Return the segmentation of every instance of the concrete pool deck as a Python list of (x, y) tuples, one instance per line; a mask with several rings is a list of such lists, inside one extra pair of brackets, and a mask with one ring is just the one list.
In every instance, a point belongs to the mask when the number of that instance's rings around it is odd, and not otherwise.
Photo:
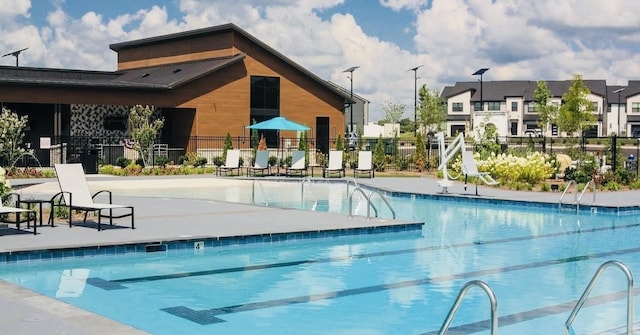
[[(119, 196), (117, 189), (123, 185), (132, 188), (140, 187), (144, 183), (155, 183), (159, 189), (174, 182), (180, 185), (191, 183), (217, 182), (223, 183), (234, 178), (215, 178), (210, 176), (130, 177), (87, 176), (92, 190), (114, 188), (114, 203), (135, 205), (136, 230), (130, 230), (128, 218), (116, 220), (117, 228), (108, 228), (99, 232), (93, 226), (69, 228), (66, 224), (38, 227), (38, 235), (27, 233), (15, 234), (15, 225), (10, 225), (0, 240), (0, 252), (66, 248), (215, 237), (281, 233), (293, 231), (323, 229), (340, 229), (381, 225), (403, 224), (408, 222), (383, 219), (349, 218), (344, 214), (290, 210), (206, 200), (196, 200), (143, 197)], [(44, 296), (13, 284), (0, 281), (0, 304), (2, 308), (0, 333), (16, 334), (146, 334), (141, 331)], [(446, 196), (551, 203), (558, 203), (561, 193), (555, 192), (538, 192), (512, 191), (480, 186), (479, 196), (475, 197), (475, 185), (470, 185), (465, 192), (463, 183), (455, 182)], [(358, 183), (391, 191), (434, 195), (442, 192), (435, 179), (425, 177), (421, 178), (389, 178), (357, 179)], [(55, 179), (38, 180), (12, 180), (13, 185), (19, 188), (23, 197), (48, 199), (59, 190)], [(595, 205), (610, 207), (640, 207), (640, 191), (620, 192), (598, 192)], [(584, 195), (590, 199), (582, 201), (590, 203), (591, 195)]]

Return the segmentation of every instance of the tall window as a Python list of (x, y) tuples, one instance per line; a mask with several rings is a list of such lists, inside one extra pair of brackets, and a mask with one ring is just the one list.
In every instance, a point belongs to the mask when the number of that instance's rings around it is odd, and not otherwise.
[(452, 104), (452, 111), (455, 112), (463, 112), (463, 103), (459, 102), (455, 102), (453, 103)]
[[(276, 77), (251, 76), (250, 99), (250, 117), (248, 123), (253, 121), (260, 122), (267, 120), (280, 115), (280, 78)], [(258, 132), (265, 136), (268, 146), (277, 146), (278, 139), (276, 130), (265, 130)]]
[(474, 109), (474, 111), (482, 111), (483, 109), (482, 103), (480, 102), (475, 102), (473, 103)]
[(530, 113), (537, 113), (537, 104), (534, 102), (530, 102), (528, 103), (527, 104), (527, 112)]
[(633, 102), (632, 105), (632, 113), (640, 113), (640, 102)]
[(496, 101), (492, 101), (488, 102), (488, 110), (491, 111), (499, 111), (500, 109), (500, 102)]
[(511, 111), (513, 112), (517, 112), (518, 110), (518, 102), (516, 101), (512, 101), (511, 104)]

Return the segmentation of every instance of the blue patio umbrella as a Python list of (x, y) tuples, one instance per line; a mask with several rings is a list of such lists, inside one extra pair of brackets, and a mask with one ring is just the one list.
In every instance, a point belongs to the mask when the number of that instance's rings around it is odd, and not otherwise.
[(301, 131), (305, 131), (311, 129), (308, 127), (303, 125), (289, 120), (283, 117), (274, 117), (274, 118), (245, 127), (250, 129), (267, 130), (278, 130)]
[[(289, 120), (284, 117), (279, 116), (245, 127), (249, 129), (266, 130), (278, 130), (278, 144), (277, 151), (279, 151), (280, 145), (279, 146), (280, 136), (279, 132), (282, 130), (293, 131), (305, 131), (311, 129), (308, 127), (303, 125)], [(279, 173), (279, 168), (280, 164), (276, 164), (278, 165), (278, 175)]]

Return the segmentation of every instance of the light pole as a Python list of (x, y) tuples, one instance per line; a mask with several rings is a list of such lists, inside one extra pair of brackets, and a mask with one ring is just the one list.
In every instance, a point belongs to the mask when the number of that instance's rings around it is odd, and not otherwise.
[(417, 78), (418, 80), (417, 74), (417, 70), (424, 65), (420, 65), (418, 66), (413, 68), (406, 71), (414, 71), (414, 136), (417, 136)]
[(489, 70), (489, 68), (482, 68), (471, 74), (474, 75), (479, 75), (480, 77), (480, 104), (482, 112), (484, 110), (483, 101), (483, 77), (482, 77), (485, 72)]
[(617, 93), (618, 95), (618, 101), (617, 116), (618, 120), (617, 131), (617, 136), (620, 136), (620, 132), (621, 112), (621, 92), (625, 90), (625, 88), (623, 87), (612, 92), (613, 94)]
[(350, 91), (350, 100), (351, 100), (349, 104), (350, 118), (350, 127), (349, 132), (353, 132), (354, 127), (353, 122), (353, 72), (360, 66), (353, 66), (343, 71), (343, 73), (345, 73), (349, 72), (350, 74), (349, 78), (351, 86)]

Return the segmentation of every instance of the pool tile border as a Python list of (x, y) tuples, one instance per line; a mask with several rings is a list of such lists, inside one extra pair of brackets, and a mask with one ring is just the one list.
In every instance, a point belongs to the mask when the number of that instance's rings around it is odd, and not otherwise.
[(421, 233), (424, 223), (407, 223), (403, 224), (367, 227), (349, 228), (321, 231), (308, 231), (264, 234), (241, 236), (217, 237), (194, 237), (186, 239), (159, 241), (158, 240), (125, 244), (100, 245), (96, 246), (71, 246), (62, 248), (38, 250), (0, 252), (0, 264), (17, 263), (25, 263), (89, 257), (115, 256), (139, 253), (147, 253), (151, 250), (158, 252), (182, 251), (195, 250), (196, 242), (204, 242), (204, 248), (212, 248), (226, 246), (239, 246), (257, 244), (266, 244), (315, 239), (331, 238), (331, 239), (351, 236), (383, 234), (388, 233)]

